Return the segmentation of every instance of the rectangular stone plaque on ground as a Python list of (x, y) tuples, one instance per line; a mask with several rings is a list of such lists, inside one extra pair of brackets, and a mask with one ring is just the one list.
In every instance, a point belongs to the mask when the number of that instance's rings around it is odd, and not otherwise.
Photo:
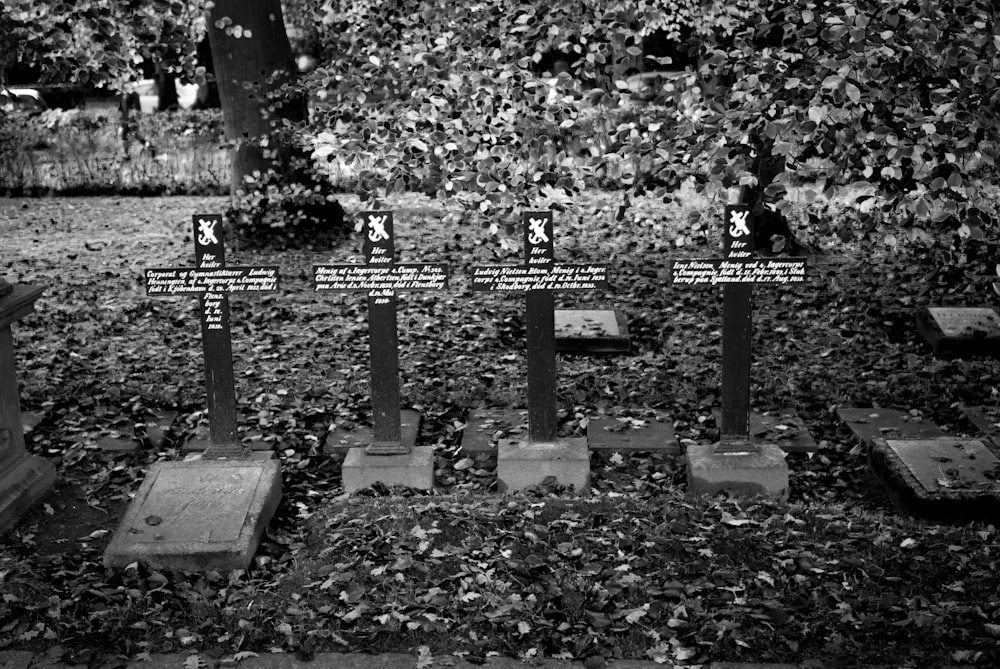
[(979, 440), (956, 437), (939, 437), (932, 439), (898, 439), (874, 438), (870, 457), (872, 467), (889, 488), (893, 500), (902, 511), (923, 517), (939, 520), (963, 522), (977, 520), (995, 521), (1000, 513), (1000, 460)]
[[(807, 427), (794, 408), (787, 407), (779, 409), (767, 410), (762, 412), (751, 411), (749, 422), (749, 432), (751, 440), (756, 441), (776, 444), (786, 453), (815, 452), (820, 448), (809, 432)], [(721, 411), (716, 409), (712, 411), (717, 423), (721, 423)]]
[(555, 309), (555, 343), (556, 351), (562, 353), (593, 354), (598, 353), (627, 353), (630, 349), (630, 341), (626, 318), (620, 311), (608, 309)]
[(995, 449), (1000, 449), (1000, 407), (996, 406), (967, 406), (962, 408), (963, 413), (970, 422), (985, 436)]
[(657, 411), (654, 416), (641, 418), (600, 416), (589, 418), (587, 429), (589, 446), (592, 451), (623, 452), (648, 451), (675, 455), (681, 453), (670, 416)]
[(504, 439), (527, 439), (528, 427), (528, 413), (526, 409), (481, 408), (469, 412), (462, 434), (461, 449), (464, 454), (477, 459), (486, 459), (480, 456), (496, 456), (498, 442)]
[(1000, 319), (994, 309), (986, 307), (930, 307), (918, 309), (915, 316), (916, 330), (937, 354), (953, 356), (978, 355), (1000, 357)]
[(934, 423), (910, 412), (896, 409), (839, 407), (837, 411), (838, 416), (848, 427), (858, 440), (870, 447), (875, 438), (928, 439), (945, 436), (944, 432)]
[(277, 460), (206, 460), (158, 463), (151, 468), (127, 510), (104, 555), (105, 566), (122, 568), (133, 562), (141, 562), (155, 569), (176, 569), (197, 571), (243, 569), (250, 563), (266, 523), (259, 519), (272, 517), (280, 499), (281, 479)]

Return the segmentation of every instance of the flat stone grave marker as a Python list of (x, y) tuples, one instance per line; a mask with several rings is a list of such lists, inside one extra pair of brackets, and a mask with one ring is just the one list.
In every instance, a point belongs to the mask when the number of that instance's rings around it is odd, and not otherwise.
[(55, 481), (55, 468), (50, 462), (40, 456), (28, 454), (25, 447), (19, 390), (16, 372), (12, 324), (34, 311), (34, 304), (44, 291), (42, 287), (19, 284), (10, 284), (2, 281), (3, 295), (0, 299), (0, 533), (9, 529), (36, 503), (49, 491)]
[(994, 448), (1000, 449), (1000, 407), (994, 406), (967, 406), (962, 409), (963, 413), (966, 417), (987, 439)]
[(399, 485), (428, 490), (433, 488), (433, 447), (416, 447), (415, 443), (419, 429), (419, 414), (413, 411), (401, 412), (399, 393), (399, 366), (396, 291), (444, 290), (447, 286), (448, 265), (439, 263), (395, 263), (394, 216), (390, 211), (368, 211), (359, 214), (363, 230), (364, 264), (314, 265), (313, 270), (315, 292), (364, 292), (368, 294), (373, 430), (350, 435), (336, 428), (330, 431), (324, 447), (329, 453), (346, 447), (347, 452), (342, 468), (344, 491), (350, 493), (380, 482), (386, 485)]
[(252, 559), (262, 533), (280, 501), (281, 477), (277, 460), (248, 457), (248, 450), (238, 442), (236, 406), (228, 294), (277, 292), (278, 268), (274, 266), (226, 266), (221, 215), (194, 215), (195, 268), (152, 268), (145, 273), (148, 296), (198, 295), (209, 421), (210, 443), (202, 458), (194, 462), (162, 462), (153, 464), (104, 553), (105, 566), (124, 567), (137, 561), (162, 569), (225, 570), (246, 568)]
[(154, 466), (147, 475), (129, 506), (105, 555), (105, 565), (123, 567), (135, 561), (143, 562), (151, 568), (197, 571), (245, 569), (252, 559), (267, 521), (272, 517), (280, 500), (280, 474), (278, 461), (274, 459), (247, 461), (218, 459), (163, 463), (168, 466)]
[(495, 459), (501, 441), (523, 441), (528, 437), (528, 409), (484, 408), (477, 408), (469, 412), (462, 434), (461, 447), (463, 454), (473, 458), (476, 462), (482, 464), (491, 459)]
[(930, 439), (947, 436), (936, 424), (904, 410), (881, 408), (864, 408), (840, 407), (837, 411), (838, 417), (844, 422), (859, 441), (869, 448), (876, 438), (916, 439)]
[[(773, 410), (757, 411), (751, 411), (749, 421), (749, 432), (751, 440), (756, 441), (776, 444), (786, 453), (808, 453), (817, 451), (819, 446), (808, 430), (804, 422), (793, 408), (782, 408)], [(713, 413), (717, 423), (721, 425), (721, 410), (715, 409)]]
[[(589, 455), (586, 437), (562, 440), (558, 436), (556, 384), (554, 291), (590, 291), (608, 288), (606, 264), (564, 264), (555, 262), (553, 220), (552, 211), (527, 212), (523, 215), (524, 263), (520, 265), (494, 266), (474, 266), (471, 271), (472, 289), (481, 291), (526, 292), (526, 321), (528, 433), (526, 440), (500, 440), (497, 453), (497, 477), (500, 490), (518, 490), (539, 484), (552, 475), (563, 485), (571, 485), (578, 491), (585, 490), (589, 480)], [(464, 436), (481, 430), (470, 417)]]
[(619, 310), (603, 309), (555, 309), (555, 347), (557, 352), (582, 354), (627, 353), (631, 346), (626, 317)]
[(587, 429), (589, 446), (592, 451), (622, 452), (654, 451), (672, 455), (680, 454), (680, 446), (675, 433), (671, 417), (664, 412), (654, 411), (652, 416), (633, 417), (629, 416), (600, 416), (589, 418)]
[(957, 437), (939, 437), (931, 439), (900, 439), (876, 437), (873, 441), (870, 457), (872, 468), (888, 487), (894, 503), (904, 512), (927, 518), (950, 521), (995, 520), (1000, 512), (1000, 461), (980, 440)]
[(753, 287), (758, 283), (781, 284), (805, 282), (805, 258), (755, 258), (752, 253), (753, 235), (753, 220), (750, 209), (744, 205), (727, 205), (724, 218), (724, 258), (672, 261), (670, 269), (671, 283), (680, 286), (723, 286), (723, 321), (720, 441), (711, 445), (690, 445), (687, 450), (688, 491), (692, 493), (713, 493), (724, 490), (734, 494), (763, 494), (781, 499), (788, 495), (788, 468), (779, 445), (750, 439), (750, 387), (752, 312)]
[(1000, 356), (1000, 319), (994, 309), (987, 307), (926, 307), (918, 310), (915, 316), (916, 330), (932, 348), (935, 354), (946, 356), (983, 355), (996, 357)]

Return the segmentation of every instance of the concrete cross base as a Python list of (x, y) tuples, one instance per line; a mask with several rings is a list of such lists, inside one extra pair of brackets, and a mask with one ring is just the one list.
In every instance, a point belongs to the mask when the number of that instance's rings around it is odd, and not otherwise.
[(157, 463), (150, 470), (129, 506), (104, 555), (105, 566), (122, 568), (134, 562), (142, 562), (154, 569), (199, 571), (245, 569), (250, 564), (264, 530), (277, 508), (281, 493), (281, 479), (278, 461), (271, 459), (254, 460), (203, 460)]
[(567, 438), (553, 442), (539, 443), (511, 440), (501, 440), (498, 445), (497, 468), (498, 488), (500, 492), (515, 491), (542, 484), (548, 477), (554, 477), (560, 485), (573, 485), (575, 493), (583, 492), (589, 486), (590, 462), (588, 446), (586, 438)]
[(396, 455), (370, 455), (362, 448), (352, 448), (345, 458), (342, 468), (342, 484), (345, 492), (349, 494), (371, 486), (378, 482), (388, 486), (399, 485), (422, 490), (432, 490), (434, 481), (434, 459), (432, 446), (412, 447), (408, 454)]
[(4, 532), (15, 524), (26, 511), (49, 491), (56, 478), (54, 466), (42, 457), (26, 454), (0, 476), (0, 532)]
[(789, 487), (789, 470), (781, 448), (772, 444), (754, 444), (741, 451), (727, 444), (727, 452), (718, 451), (717, 444), (688, 446), (686, 463), (688, 494), (714, 494), (723, 490), (733, 496), (746, 497), (761, 495), (778, 500), (787, 499)]

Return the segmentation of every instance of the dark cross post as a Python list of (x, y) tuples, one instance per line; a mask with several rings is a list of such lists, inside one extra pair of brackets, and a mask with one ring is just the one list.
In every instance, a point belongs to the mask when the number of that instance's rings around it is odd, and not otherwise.
[(554, 317), (554, 291), (572, 290), (577, 291), (608, 289), (606, 264), (559, 264), (555, 262), (552, 211), (540, 212), (526, 212), (523, 219), (525, 264), (516, 266), (476, 266), (472, 268), (472, 289), (485, 291), (526, 292), (526, 324), (528, 419), (529, 442), (552, 442), (557, 440), (557, 416)]
[(753, 448), (749, 440), (751, 343), (753, 286), (757, 283), (801, 283), (805, 281), (805, 258), (754, 258), (753, 253), (753, 221), (750, 209), (744, 205), (728, 205), (725, 210), (724, 231), (724, 257), (720, 259), (678, 260), (671, 263), (671, 282), (677, 285), (723, 285), (722, 379), (722, 421), (718, 451), (746, 451)]
[(196, 260), (195, 268), (153, 268), (146, 271), (147, 294), (153, 296), (196, 295), (200, 297), (200, 315), (211, 445), (205, 452), (206, 457), (238, 458), (247, 456), (246, 450), (240, 445), (237, 432), (235, 387), (229, 313), (229, 295), (243, 293), (268, 293), (278, 291), (278, 270), (277, 266), (227, 267), (225, 263), (222, 217), (218, 215), (196, 215), (192, 218)]
[(365, 264), (321, 265), (313, 266), (315, 291), (353, 292), (368, 291), (371, 370), (371, 394), (373, 409), (373, 443), (366, 447), (366, 453), (373, 455), (401, 455), (409, 452), (409, 446), (402, 443), (400, 417), (399, 370), (396, 290), (444, 290), (447, 286), (448, 265), (437, 263), (394, 263), (394, 236), (392, 211), (368, 211), (360, 214), (363, 225)]

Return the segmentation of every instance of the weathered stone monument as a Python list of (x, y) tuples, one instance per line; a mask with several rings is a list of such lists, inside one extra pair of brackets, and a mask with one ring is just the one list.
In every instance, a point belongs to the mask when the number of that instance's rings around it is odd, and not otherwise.
[(781, 448), (775, 444), (752, 440), (750, 432), (750, 383), (753, 286), (758, 283), (782, 284), (805, 282), (805, 260), (801, 258), (754, 258), (753, 253), (753, 221), (750, 209), (744, 205), (728, 205), (725, 210), (724, 227), (724, 257), (711, 259), (678, 260), (671, 263), (671, 283), (680, 286), (723, 286), (723, 313), (720, 441), (715, 444), (687, 446), (688, 491), (692, 493), (714, 493), (721, 490), (744, 495), (761, 494), (780, 499), (786, 498), (788, 490), (788, 468)]
[[(516, 490), (538, 484), (553, 475), (562, 485), (573, 485), (577, 491), (587, 488), (589, 480), (589, 452), (586, 438), (559, 439), (557, 418), (554, 298), (554, 291), (588, 291), (608, 288), (608, 267), (604, 264), (562, 264), (555, 261), (552, 211), (524, 213), (524, 264), (505, 266), (473, 266), (471, 277), (473, 291), (526, 292), (527, 386), (527, 440), (502, 439), (497, 447), (497, 476), (501, 490)], [(482, 432), (471, 420), (466, 429), (466, 434)]]
[(421, 489), (431, 489), (433, 485), (433, 447), (415, 447), (419, 426), (419, 415), (411, 411), (401, 412), (399, 392), (399, 366), (396, 291), (444, 290), (447, 286), (448, 266), (438, 263), (395, 263), (394, 225), (392, 211), (368, 211), (360, 214), (363, 227), (365, 264), (314, 265), (314, 287), (317, 292), (364, 292), (368, 293), (373, 435), (364, 448), (350, 448), (358, 439), (332, 434), (327, 441), (327, 451), (334, 451), (343, 443), (348, 449), (342, 469), (344, 491), (350, 493), (378, 482), (388, 485), (401, 485)]
[(211, 444), (200, 460), (158, 463), (151, 467), (105, 552), (104, 561), (108, 567), (123, 567), (138, 560), (154, 568), (196, 570), (225, 570), (245, 568), (251, 560), (265, 528), (279, 503), (281, 483), (279, 463), (268, 455), (253, 458), (241, 444), (238, 436), (229, 306), (229, 294), (277, 292), (278, 288), (278, 268), (274, 266), (239, 267), (226, 265), (221, 215), (194, 215), (193, 222), (196, 262), (195, 268), (157, 268), (146, 270), (146, 290), (150, 296), (199, 295), (200, 317)]
[(36, 502), (46, 494), (55, 480), (55, 468), (44, 458), (26, 453), (21, 417), (19, 391), (15, 365), (14, 348), (11, 325), (34, 310), (34, 303), (43, 293), (43, 287), (24, 285), (13, 285), (0, 278), (0, 532), (6, 531)]

